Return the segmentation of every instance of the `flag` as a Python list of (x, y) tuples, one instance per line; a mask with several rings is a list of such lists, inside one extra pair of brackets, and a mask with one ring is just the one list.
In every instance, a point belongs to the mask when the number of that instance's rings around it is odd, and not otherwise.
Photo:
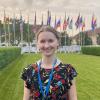
[(10, 18), (5, 16), (4, 19), (4, 23), (7, 24), (10, 22)]
[(22, 14), (20, 17), (20, 32), (23, 33), (23, 23)]
[(61, 19), (59, 19), (56, 24), (56, 29), (61, 26)]
[(69, 19), (70, 19), (68, 15), (67, 21), (65, 18), (63, 25), (63, 30), (66, 30), (67, 26), (68, 28), (69, 23)]
[(85, 17), (84, 20), (82, 22), (82, 31), (86, 30), (85, 29)]
[(34, 25), (36, 25), (36, 13), (35, 11), (35, 16), (33, 17), (35, 17), (34, 21)]
[(69, 24), (69, 17), (68, 15), (67, 22), (67, 27)]
[(51, 13), (52, 12), (48, 11), (47, 23), (47, 25), (50, 25), (51, 23)]
[(80, 25), (80, 14), (79, 14), (77, 19), (75, 23), (76, 29), (78, 29)]
[(57, 25), (56, 18), (56, 14), (55, 16), (55, 20), (54, 27), (56, 30), (56, 23)]
[(63, 30), (66, 30), (67, 26), (66, 14), (65, 12), (65, 16), (63, 24)]
[(63, 30), (66, 30), (67, 26), (67, 21), (65, 19), (63, 25)]
[(6, 14), (4, 9), (4, 25), (6, 22)]
[(73, 19), (71, 19), (68, 26), (69, 26), (69, 29), (73, 29)]
[(91, 24), (92, 31), (93, 29), (94, 31), (97, 25), (97, 20), (93, 14)]
[(82, 27), (83, 21), (82, 15), (79, 20), (79, 28)]
[(47, 25), (50, 25), (51, 23), (51, 16), (49, 16), (47, 23)]
[(42, 13), (42, 18), (41, 25), (45, 24), (43, 22), (43, 15)]

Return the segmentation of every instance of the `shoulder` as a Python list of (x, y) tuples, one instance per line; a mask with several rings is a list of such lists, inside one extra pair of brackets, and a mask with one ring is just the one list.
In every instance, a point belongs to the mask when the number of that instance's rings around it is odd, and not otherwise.
[(35, 64), (31, 64), (27, 65), (24, 69), (23, 67), (23, 70), (21, 74), (21, 79), (23, 79), (25, 81), (26, 85), (27, 88), (30, 89), (32, 84), (32, 77), (34, 76), (35, 72)]
[(27, 78), (31, 73), (32, 72), (32, 68), (31, 64), (29, 65), (28, 65), (24, 68), (23, 69), (21, 74), (21, 78), (24, 80), (28, 79)]
[(21, 74), (21, 78), (24, 80), (27, 80), (28, 78), (33, 76), (35, 71), (37, 67), (36, 68), (36, 64), (30, 64), (28, 65), (24, 68), (23, 69)]
[(66, 72), (66, 73), (70, 80), (74, 80), (72, 79), (77, 76), (77, 72), (75, 68), (76, 67), (74, 67), (70, 64), (63, 64), (62, 62), (61, 66)]

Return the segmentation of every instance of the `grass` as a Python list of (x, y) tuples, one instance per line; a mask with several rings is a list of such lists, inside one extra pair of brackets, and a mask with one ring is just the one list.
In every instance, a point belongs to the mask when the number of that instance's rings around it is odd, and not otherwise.
[[(58, 54), (58, 57), (65, 63), (71, 63), (76, 69), (78, 73), (78, 75), (76, 79), (77, 91), (78, 96), (78, 100), (100, 100), (100, 57), (96, 56), (87, 55), (77, 54)], [(4, 68), (0, 70), (0, 100), (22, 100), (23, 94), (23, 82), (20, 78), (21, 72), (24, 67), (31, 63), (34, 63), (38, 58), (39, 60), (40, 56), (35, 54), (24, 54), (8, 65)]]

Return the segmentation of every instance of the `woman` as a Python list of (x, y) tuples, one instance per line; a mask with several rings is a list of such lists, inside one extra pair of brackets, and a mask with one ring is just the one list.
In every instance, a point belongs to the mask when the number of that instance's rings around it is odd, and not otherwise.
[(23, 100), (77, 100), (76, 88), (75, 84), (75, 80), (73, 79), (77, 74), (74, 68), (69, 64), (63, 64), (56, 56), (56, 52), (59, 46), (59, 33), (53, 28), (49, 26), (44, 26), (37, 32), (36, 36), (37, 42), (37, 47), (41, 53), (42, 57), (41, 59), (34, 64), (29, 65), (28, 67), (24, 69), (24, 70), (21, 77), (24, 81), (24, 93)]

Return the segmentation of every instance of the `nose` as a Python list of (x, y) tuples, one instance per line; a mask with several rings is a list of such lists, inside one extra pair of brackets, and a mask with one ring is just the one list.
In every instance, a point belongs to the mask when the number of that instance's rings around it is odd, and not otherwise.
[(47, 48), (49, 47), (49, 43), (47, 42), (45, 42), (44, 47)]

